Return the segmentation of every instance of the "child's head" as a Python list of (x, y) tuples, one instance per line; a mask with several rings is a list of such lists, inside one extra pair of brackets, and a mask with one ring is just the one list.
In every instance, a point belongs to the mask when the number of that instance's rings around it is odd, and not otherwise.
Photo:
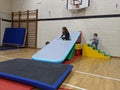
[(68, 32), (68, 31), (66, 27), (62, 27), (62, 33), (64, 33)]
[(99, 35), (96, 33), (92, 34), (96, 37)]

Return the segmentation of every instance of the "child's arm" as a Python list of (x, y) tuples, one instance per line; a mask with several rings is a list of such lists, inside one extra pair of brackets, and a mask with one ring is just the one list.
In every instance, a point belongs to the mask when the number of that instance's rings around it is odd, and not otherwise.
[(61, 39), (63, 37), (63, 33), (60, 37)]
[(89, 39), (92, 40), (96, 40), (94, 39)]

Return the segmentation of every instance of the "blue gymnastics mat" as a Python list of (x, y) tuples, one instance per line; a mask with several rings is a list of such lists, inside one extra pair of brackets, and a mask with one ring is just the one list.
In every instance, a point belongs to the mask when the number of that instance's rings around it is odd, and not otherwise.
[(43, 90), (58, 90), (56, 89), (60, 86), (64, 79), (65, 79), (72, 69), (73, 66), (71, 65), (60, 64), (45, 62), (37, 61), (28, 59), (24, 59), (16, 58), (18, 59), (7, 60), (9, 61), (0, 62), (0, 78), (4, 78), (10, 80), (15, 81), (26, 84), (33, 86), (37, 88), (39, 88)]
[(70, 32), (70, 34), (71, 40), (63, 40), (59, 37), (61, 36), (59, 36), (50, 42), (50, 44), (49, 44), (33, 55), (32, 58), (34, 60), (43, 61), (47, 62), (62, 63), (65, 59), (69, 53), (76, 42), (80, 34), (80, 32)]
[(25, 39), (26, 35), (26, 29), (24, 28), (6, 28), (5, 30), (3, 39), (2, 44), (7, 44), (20, 46), (24, 46)]

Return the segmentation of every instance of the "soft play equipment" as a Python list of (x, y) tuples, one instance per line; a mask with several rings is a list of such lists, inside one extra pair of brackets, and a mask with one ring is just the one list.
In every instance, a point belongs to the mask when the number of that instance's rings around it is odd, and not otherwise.
[(13, 81), (8, 80), (6, 79), (0, 78), (0, 90), (34, 90), (36, 89), (32, 86), (31, 86), (24, 84)]
[(91, 46), (87, 44), (83, 44), (82, 51), (82, 56), (85, 56), (93, 58), (99, 58), (103, 59), (110, 60), (110, 55), (107, 55), (106, 53), (99, 50), (96, 50)]
[(72, 50), (71, 50), (66, 59), (66, 60), (70, 60), (74, 57), (75, 53), (75, 46), (73, 46)]
[(18, 59), (7, 60), (9, 61), (0, 62), (0, 78), (4, 78), (6, 79), (15, 81), (26, 84), (33, 86), (37, 88), (39, 88), (43, 90), (57, 90), (57, 89), (61, 84), (66, 77), (69, 73), (71, 70), (73, 66), (71, 65), (59, 64), (47, 62), (35, 61), (37, 60), (24, 59), (16, 58)]
[(82, 45), (80, 43), (76, 43), (75, 46), (75, 54), (76, 56), (80, 56), (82, 52)]
[(32, 59), (35, 60), (48, 62), (61, 63), (65, 60), (67, 56), (75, 44), (80, 34), (80, 32), (70, 32), (70, 36), (71, 40), (63, 40), (59, 37), (61, 36), (59, 36), (53, 40), (46, 46), (32, 56)]
[(26, 35), (26, 29), (24, 28), (6, 28), (4, 34), (3, 40), (2, 44), (4, 45), (5, 44), (15, 45), (20, 46), (24, 46), (24, 43)]

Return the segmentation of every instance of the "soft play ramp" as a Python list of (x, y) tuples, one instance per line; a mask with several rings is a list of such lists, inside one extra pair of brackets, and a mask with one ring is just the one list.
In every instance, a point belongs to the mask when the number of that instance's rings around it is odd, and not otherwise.
[(33, 60), (25, 59), (15, 59), (11, 60), (2, 62), (0, 62), (0, 78), (4, 78), (15, 81), (23, 83), (34, 86), (35, 87), (39, 88), (43, 90), (57, 90), (57, 89), (61, 84), (66, 77), (69, 73), (71, 71), (72, 67), (71, 65), (57, 64), (53, 63), (43, 62)]
[(80, 34), (80, 32), (70, 32), (71, 40), (63, 40), (59, 37), (61, 36), (59, 36), (50, 42), (50, 44), (49, 44), (33, 55), (32, 58), (34, 60), (43, 61), (47, 62), (62, 63), (65, 59), (73, 47), (77, 40)]

